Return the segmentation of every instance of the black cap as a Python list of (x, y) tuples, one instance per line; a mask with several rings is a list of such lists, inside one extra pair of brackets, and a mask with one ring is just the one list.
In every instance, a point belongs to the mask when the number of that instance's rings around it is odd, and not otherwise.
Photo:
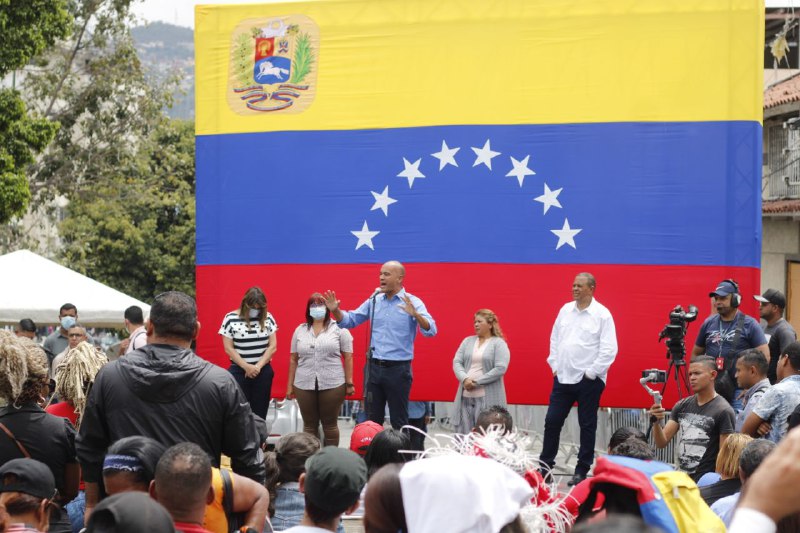
[(316, 506), (326, 511), (334, 513), (341, 513), (357, 502), (367, 479), (367, 469), (364, 460), (352, 451), (332, 446), (327, 446), (307, 460), (305, 466), (306, 471), (305, 476), (304, 489), (306, 497)]
[(165, 508), (146, 493), (142, 492), (124, 492), (104, 499), (95, 507), (87, 524), (86, 533), (97, 531), (114, 531), (118, 533), (137, 533), (141, 532), (156, 533), (175, 533), (175, 528), (172, 518)]
[[(49, 467), (38, 460), (27, 458), (19, 458), (6, 462), (0, 469), (0, 492), (19, 492), (43, 499), (53, 499), (56, 494), (56, 490), (54, 477)], [(6, 476), (16, 476), (7, 480)]]
[(784, 309), (786, 305), (786, 299), (782, 292), (775, 289), (767, 289), (761, 296), (755, 295), (754, 298), (756, 300), (763, 303), (770, 303)]

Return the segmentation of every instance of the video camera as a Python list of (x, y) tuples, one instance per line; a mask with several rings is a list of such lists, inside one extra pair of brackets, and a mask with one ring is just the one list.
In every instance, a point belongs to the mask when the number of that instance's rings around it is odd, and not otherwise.
[(693, 305), (689, 305), (686, 312), (680, 304), (673, 308), (669, 314), (669, 324), (665, 325), (659, 335), (659, 341), (666, 339), (666, 345), (668, 350), (667, 357), (677, 362), (683, 362), (686, 352), (684, 339), (686, 334), (688, 324), (697, 318), (698, 311), (697, 307)]

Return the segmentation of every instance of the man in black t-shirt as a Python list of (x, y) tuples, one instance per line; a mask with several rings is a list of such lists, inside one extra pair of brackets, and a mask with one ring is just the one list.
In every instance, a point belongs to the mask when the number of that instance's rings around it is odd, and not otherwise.
[(676, 403), (672, 411), (670, 419), (662, 429), (660, 422), (666, 415), (666, 410), (659, 404), (652, 405), (650, 415), (655, 418), (653, 425), (653, 432), (655, 443), (658, 448), (665, 448), (680, 428), (682, 434), (678, 447), (680, 469), (688, 473), (696, 482), (703, 474), (715, 471), (715, 462), (721, 446), (729, 434), (734, 433), (735, 417), (733, 409), (726, 400), (715, 392), (714, 385), (717, 372), (715, 359), (707, 356), (697, 356), (692, 359), (689, 369), (689, 378), (690, 386), (695, 394)]
[(755, 294), (754, 299), (760, 302), (760, 318), (766, 322), (763, 331), (768, 342), (769, 354), (769, 369), (767, 375), (771, 384), (776, 384), (777, 380), (777, 363), (781, 354), (785, 353), (786, 347), (797, 339), (796, 333), (792, 325), (783, 318), (784, 310), (786, 306), (786, 298), (780, 291), (773, 289), (768, 289), (760, 296)]

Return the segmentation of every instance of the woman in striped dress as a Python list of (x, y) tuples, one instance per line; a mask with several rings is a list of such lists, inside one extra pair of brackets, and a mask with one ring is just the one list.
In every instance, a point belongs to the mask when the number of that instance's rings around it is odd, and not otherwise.
[(239, 309), (232, 311), (225, 316), (219, 333), (222, 337), (224, 349), (232, 363), (229, 370), (236, 380), (250, 404), (254, 413), (262, 418), (266, 418), (271, 392), (271, 388), (274, 375), (270, 362), (277, 348), (276, 333), (278, 327), (273, 317), (267, 310), (267, 300), (263, 291), (258, 287), (252, 287), (246, 291)]

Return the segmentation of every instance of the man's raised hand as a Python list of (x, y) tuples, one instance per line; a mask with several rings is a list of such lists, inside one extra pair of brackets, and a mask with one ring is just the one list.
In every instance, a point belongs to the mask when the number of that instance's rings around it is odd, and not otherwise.
[(340, 302), (336, 297), (335, 292), (331, 290), (327, 290), (323, 295), (325, 302), (327, 308), (332, 312), (336, 311), (339, 307)]

